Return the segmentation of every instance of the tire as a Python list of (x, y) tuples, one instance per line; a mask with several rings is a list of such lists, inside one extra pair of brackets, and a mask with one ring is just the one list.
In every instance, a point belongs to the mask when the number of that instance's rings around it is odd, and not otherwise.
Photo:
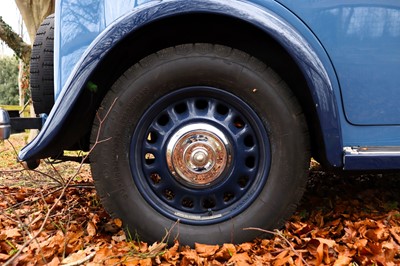
[(107, 211), (114, 217), (120, 218), (130, 235), (138, 234), (141, 240), (152, 242), (161, 240), (169, 229), (169, 242), (178, 237), (181, 244), (191, 245), (195, 242), (216, 244), (249, 241), (260, 235), (258, 231), (246, 231), (242, 228), (253, 227), (270, 229), (279, 228), (295, 209), (305, 189), (310, 157), (308, 133), (304, 116), (295, 98), (284, 83), (272, 70), (256, 59), (245, 53), (225, 46), (206, 44), (186, 44), (162, 50), (145, 58), (125, 72), (114, 85), (103, 100), (98, 116), (105, 120), (100, 124), (96, 119), (92, 131), (91, 142), (94, 147), (91, 157), (91, 166), (96, 188)]
[(31, 95), (35, 112), (37, 114), (45, 113), (49, 114), (54, 104), (54, 75), (53, 70), (54, 38), (54, 13), (45, 19), (40, 26), (36, 34), (32, 50), (30, 65), (30, 73)]

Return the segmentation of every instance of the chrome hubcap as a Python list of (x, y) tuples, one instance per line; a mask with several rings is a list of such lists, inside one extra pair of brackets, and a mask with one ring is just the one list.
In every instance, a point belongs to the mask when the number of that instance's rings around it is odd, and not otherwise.
[(200, 187), (208, 186), (218, 181), (221, 176), (230, 166), (232, 158), (232, 150), (231, 145), (221, 131), (215, 127), (204, 123), (198, 123), (185, 126), (172, 135), (168, 143), (167, 148), (166, 156), (168, 167), (173, 176), (180, 182), (189, 186)]

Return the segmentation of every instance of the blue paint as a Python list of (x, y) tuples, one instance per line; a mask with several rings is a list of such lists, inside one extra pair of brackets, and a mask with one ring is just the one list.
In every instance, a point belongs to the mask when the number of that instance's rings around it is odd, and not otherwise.
[(399, 73), (400, 59), (400, 1), (369, 0), (357, 1), (309, 1), (281, 0), (281, 2), (301, 18), (318, 37), (334, 64), (340, 83), (346, 118), (353, 125), (400, 125), (400, 77)]
[(57, 3), (56, 14), (56, 28), (60, 29), (55, 36), (55, 61), (58, 67), (55, 70), (55, 98), (59, 97), (60, 93), (78, 62), (95, 38), (102, 33), (106, 27), (113, 23), (124, 14), (130, 11), (135, 7), (151, 0), (119, 0), (117, 3), (112, 0), (88, 0), (84, 1), (78, 0), (64, 0)]
[[(38, 137), (21, 151), (20, 159), (25, 160), (41, 158), (50, 154), (53, 146), (58, 144), (65, 134), (66, 125), (80, 122), (69, 119), (76, 111), (83, 107), (75, 106), (86, 84), (88, 78), (110, 49), (126, 36), (152, 21), (191, 12), (206, 12), (231, 16), (253, 24), (278, 41), (289, 53), (300, 67), (308, 83), (321, 125), (328, 162), (335, 167), (343, 167), (343, 146), (400, 146), (400, 48), (400, 2), (396, 1), (361, 0), (350, 3), (346, 1), (284, 0), (224, 1), (220, 0), (194, 1), (175, 0), (165, 1), (143, 1), (123, 0), (116, 2), (110, 0), (94, 1), (62, 0), (57, 2), (56, 15), (56, 25), (57, 33), (55, 37), (55, 83), (57, 100), (51, 113)], [(394, 168), (384, 164), (379, 164), (374, 168)], [(370, 161), (365, 160), (366, 169)], [(349, 168), (352, 161), (348, 159)]]
[(400, 23), (400, 1), (365, 0), (355, 1), (308, 1), (280, 0), (280, 2), (303, 20), (306, 24), (316, 35), (328, 54), (334, 66), (340, 85), (337, 101), (342, 102), (341, 119), (343, 146), (400, 146)]
[(360, 171), (373, 170), (381, 169), (400, 170), (400, 157), (397, 155), (387, 155), (363, 156), (349, 155), (344, 158), (345, 163), (344, 170)]

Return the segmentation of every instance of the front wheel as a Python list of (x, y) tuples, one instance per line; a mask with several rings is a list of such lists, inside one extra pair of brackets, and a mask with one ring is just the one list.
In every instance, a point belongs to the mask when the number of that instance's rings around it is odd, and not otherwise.
[(93, 175), (98, 192), (105, 207), (111, 215), (122, 219), (129, 234), (139, 234), (140, 239), (147, 241), (160, 241), (167, 231), (172, 227), (170, 241), (177, 237), (181, 244), (241, 242), (253, 239), (260, 232), (243, 231), (246, 226), (273, 229), (282, 226), (283, 222), (294, 210), (304, 191), (309, 161), (309, 149), (307, 129), (304, 117), (295, 99), (284, 83), (272, 70), (256, 59), (245, 53), (225, 46), (206, 44), (186, 44), (162, 50), (145, 58), (126, 71), (107, 94), (99, 111), (101, 117), (106, 117), (104, 123), (95, 122), (92, 132), (92, 146), (99, 140), (107, 140), (98, 144), (91, 156)]

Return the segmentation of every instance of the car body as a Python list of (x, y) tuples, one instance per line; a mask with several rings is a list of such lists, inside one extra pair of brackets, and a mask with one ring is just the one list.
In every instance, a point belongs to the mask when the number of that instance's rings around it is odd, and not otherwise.
[[(210, 12), (223, 15), (227, 11), (230, 16), (238, 16), (245, 21), (263, 29), (269, 35), (279, 35), (278, 29), (268, 29), (265, 21), (256, 16), (271, 16), (284, 26), (296, 31), (309, 50), (310, 56), (314, 56), (320, 65), (316, 67), (324, 76), (325, 87), (309, 89), (316, 107), (325, 146), (323, 152), (329, 166), (347, 169), (399, 169), (399, 161), (396, 147), (400, 147), (400, 118), (399, 95), (400, 77), (398, 73), (400, 56), (399, 43), (399, 4), (395, 1), (365, 1), (353, 3), (326, 1), (306, 1), (300, 4), (295, 1), (201, 1), (189, 4), (172, 1), (119, 1), (118, 4), (108, 1), (88, 1), (84, 5), (74, 1), (60, 1), (57, 6), (56, 24), (60, 29), (55, 37), (56, 47), (55, 96), (60, 99), (56, 105), (58, 115), (51, 115), (39, 138), (22, 151), (21, 156), (22, 161), (40, 157), (41, 152), (46, 156), (50, 155), (45, 148), (51, 139), (61, 138), (60, 133), (67, 115), (74, 112), (76, 99), (86, 80), (76, 83), (77, 74), (83, 75), (80, 79), (87, 79), (93, 70), (88, 70), (87, 64), (92, 68), (101, 63), (101, 57), (115, 44), (107, 43), (110, 47), (104, 48), (106, 42), (117, 42), (130, 32), (123, 32), (126, 21), (139, 20), (132, 22), (130, 31), (134, 32), (152, 21), (166, 19), (192, 12)], [(275, 36), (290, 53), (294, 53), (295, 47), (287, 41)], [(258, 10), (258, 14), (238, 14), (250, 4), (251, 9)], [(80, 18), (71, 23), (69, 18), (77, 14)], [(115, 40), (110, 39), (117, 30), (121, 31)], [(297, 60), (302, 60), (302, 54), (296, 54)], [(226, 11), (221, 11), (224, 5), (228, 6)], [(168, 12), (160, 11), (164, 7)]]
[[(56, 4), (54, 54), (54, 87), (55, 103), (38, 136), (19, 153), (20, 161), (32, 162), (45, 157), (55, 156), (66, 149), (90, 149), (89, 138), (93, 122), (100, 105), (112, 85), (127, 69), (147, 56), (169, 47), (190, 43), (208, 43), (226, 46), (243, 51), (270, 66), (287, 84), (302, 109), (310, 136), (311, 153), (326, 169), (347, 170), (400, 170), (400, 3), (394, 0), (324, 1), (308, 0), (304, 1), (288, 0), (242, 0), (234, 1), (212, 0), (178, 0), (156, 1), (111, 0), (94, 1), (59, 0)], [(201, 160), (206, 152), (197, 154)], [(219, 135), (219, 130), (213, 128), (214, 134)], [(182, 218), (193, 219), (183, 214)]]

